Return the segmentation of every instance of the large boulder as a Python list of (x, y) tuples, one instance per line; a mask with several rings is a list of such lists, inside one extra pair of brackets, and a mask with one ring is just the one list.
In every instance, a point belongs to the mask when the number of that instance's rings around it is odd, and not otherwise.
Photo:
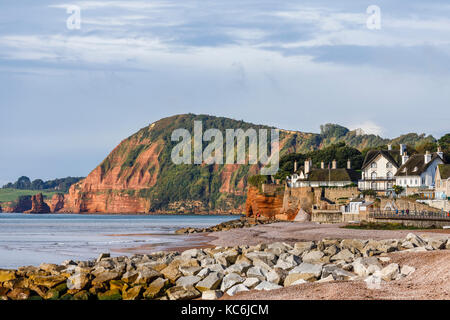
[(379, 276), (382, 280), (387, 281), (395, 280), (399, 274), (400, 272), (399, 265), (395, 263), (392, 263), (387, 266), (379, 271), (375, 272), (374, 275)]
[(360, 257), (362, 258), (357, 258), (352, 264), (353, 268), (353, 272), (357, 274), (358, 276), (365, 277), (370, 275), (376, 272), (377, 271), (381, 270), (381, 265), (376, 257)]
[(235, 273), (232, 273), (228, 274), (223, 278), (220, 290), (224, 292), (226, 291), (233, 286), (244, 282), (245, 278), (241, 277), (239, 274)]
[(238, 293), (238, 292), (249, 291), (249, 290), (245, 285), (241, 284), (238, 284), (228, 289), (226, 292), (229, 296), (232, 296)]
[(168, 286), (169, 282), (167, 279), (159, 278), (149, 284), (148, 288), (146, 290), (143, 294), (143, 297), (147, 299), (153, 299), (157, 297), (162, 294), (164, 288)]
[(288, 286), (292, 284), (294, 282), (300, 279), (302, 279), (306, 281), (315, 281), (315, 280), (320, 278), (322, 271), (322, 267), (323, 266), (315, 264), (303, 263), (298, 266), (292, 269), (286, 277), (284, 282), (284, 286)]
[(170, 300), (191, 300), (197, 298), (201, 296), (201, 293), (193, 287), (174, 286), (174, 287), (169, 288), (166, 292), (167, 295)]
[(323, 257), (324, 257), (324, 253), (320, 251), (316, 250), (314, 251), (306, 252), (302, 257), (302, 261), (308, 263), (319, 263), (321, 262)]
[(256, 290), (261, 290), (268, 291), (283, 288), (283, 287), (279, 285), (272, 282), (267, 281), (263, 281), (254, 288)]
[(194, 286), (200, 281), (202, 280), (200, 277), (196, 276), (184, 276), (177, 279), (176, 284), (177, 286), (181, 286), (185, 287)]
[(345, 249), (332, 256), (330, 259), (331, 262), (336, 261), (342, 260), (348, 263), (353, 261), (355, 257), (355, 256), (349, 249)]
[(224, 276), (220, 273), (216, 272), (212, 272), (202, 280), (196, 284), (195, 288), (202, 292), (208, 290), (213, 290), (218, 289), (222, 281), (223, 277)]

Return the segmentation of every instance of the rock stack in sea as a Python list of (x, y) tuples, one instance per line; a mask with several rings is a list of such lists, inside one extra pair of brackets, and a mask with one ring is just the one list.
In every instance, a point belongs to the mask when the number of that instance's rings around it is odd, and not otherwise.
[(448, 238), (428, 238), (410, 233), (403, 239), (375, 240), (343, 239), (326, 239), (319, 241), (307, 241), (290, 244), (281, 242), (251, 246), (221, 247), (202, 249), (192, 249), (181, 252), (160, 252), (130, 256), (112, 257), (107, 254), (100, 255), (97, 260), (87, 261), (66, 261), (60, 265), (43, 263), (38, 267), (22, 267), (16, 270), (0, 270), (0, 298), (18, 300), (23, 299), (118, 300), (157, 299), (161, 300), (218, 299), (225, 293), (231, 296), (239, 292), (251, 290), (272, 290), (308, 282), (350, 281), (363, 280), (369, 285), (380, 285), (386, 281), (392, 281), (413, 275), (414, 267), (392, 263), (386, 253), (398, 251), (417, 252), (450, 249), (450, 242)]
[(203, 228), (195, 228), (191, 227), (187, 228), (183, 228), (176, 231), (177, 234), (187, 234), (198, 233), (213, 232), (224, 231), (237, 228), (242, 228), (253, 227), (257, 225), (270, 224), (278, 221), (274, 220), (242, 219), (236, 219), (238, 220), (227, 221), (211, 227)]

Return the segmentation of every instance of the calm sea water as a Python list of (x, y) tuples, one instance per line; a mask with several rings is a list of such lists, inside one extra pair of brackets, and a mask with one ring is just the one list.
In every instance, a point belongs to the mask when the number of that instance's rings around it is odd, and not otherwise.
[(86, 260), (94, 258), (101, 252), (110, 252), (113, 256), (154, 251), (169, 247), (185, 246), (189, 237), (173, 234), (176, 229), (184, 227), (203, 227), (215, 225), (221, 222), (237, 219), (237, 216), (161, 215), (108, 215), (44, 214), (36, 215), (22, 214), (0, 213), (0, 268), (15, 268), (26, 265), (38, 265), (43, 262), (60, 263), (66, 259), (79, 260)]

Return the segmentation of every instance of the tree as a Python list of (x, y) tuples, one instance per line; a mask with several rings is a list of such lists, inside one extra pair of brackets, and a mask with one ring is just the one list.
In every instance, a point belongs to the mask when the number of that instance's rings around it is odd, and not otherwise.
[(404, 190), (404, 187), (398, 185), (395, 185), (394, 184), (393, 189), (396, 194), (397, 195), (401, 194)]
[(31, 187), (31, 182), (29, 178), (25, 176), (23, 176), (19, 178), (16, 183), (16, 188), (19, 189), (30, 189)]

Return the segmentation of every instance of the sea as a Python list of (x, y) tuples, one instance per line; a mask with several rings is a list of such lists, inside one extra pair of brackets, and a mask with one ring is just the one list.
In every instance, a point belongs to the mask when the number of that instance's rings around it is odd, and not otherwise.
[(57, 264), (69, 259), (75, 260), (87, 260), (94, 259), (101, 253), (110, 252), (111, 256), (130, 255), (137, 253), (148, 253), (169, 248), (173, 249), (194, 246), (201, 242), (198, 236), (174, 234), (177, 229), (187, 227), (206, 227), (239, 218), (237, 216), (225, 215), (121, 215), (67, 214), (40, 214), (0, 213), (0, 268), (14, 268), (31, 265), (37, 266), (44, 262)]

